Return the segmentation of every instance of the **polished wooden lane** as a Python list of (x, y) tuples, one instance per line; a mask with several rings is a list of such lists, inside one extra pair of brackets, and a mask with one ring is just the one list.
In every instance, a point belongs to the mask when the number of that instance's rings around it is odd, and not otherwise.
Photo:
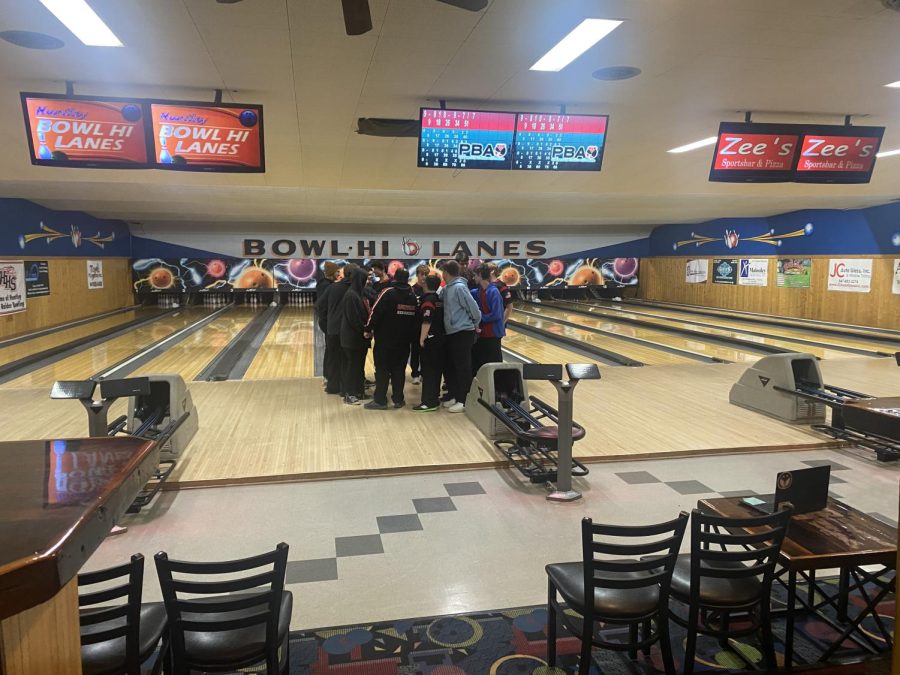
[(662, 346), (670, 347), (702, 356), (733, 362), (750, 362), (758, 360), (764, 354), (754, 351), (705, 341), (701, 338), (679, 335), (663, 331), (645, 328), (631, 324), (612, 321), (604, 317), (592, 317), (555, 307), (531, 304), (522, 307), (526, 311), (535, 313), (552, 320), (563, 320), (583, 326), (618, 335), (640, 338)]
[(263, 308), (256, 310), (244, 307), (230, 309), (184, 339), (171, 347), (134, 371), (131, 376), (158, 374), (178, 374), (186, 381), (193, 380), (231, 341)]
[(717, 310), (717, 316), (710, 316), (706, 314), (692, 311), (689, 307), (667, 308), (628, 303), (626, 304), (596, 303), (597, 305), (616, 312), (626, 312), (638, 314), (652, 314), (673, 319), (688, 319), (724, 329), (749, 330), (766, 333), (773, 337), (788, 339), (794, 338), (814, 341), (826, 345), (892, 353), (899, 350), (898, 343), (884, 340), (863, 338), (850, 335), (842, 336), (816, 331), (814, 327), (807, 327), (799, 320), (796, 328), (790, 328), (782, 325), (756, 322), (744, 319), (738, 314), (729, 314), (727, 310)]
[[(174, 480), (187, 485), (437, 470), (459, 467), (497, 466), (503, 464), (491, 444), (464, 416), (441, 412), (422, 414), (409, 410), (371, 411), (341, 403), (338, 397), (322, 394), (321, 378), (265, 381), (189, 382), (189, 387), (198, 412), (201, 427), (177, 466)], [(773, 450), (798, 447), (817, 447), (832, 439), (727, 403), (729, 390), (747, 367), (742, 364), (690, 364), (647, 368), (605, 367), (602, 380), (581, 382), (576, 393), (574, 418), (587, 429), (587, 437), (575, 445), (575, 455), (587, 460), (636, 459), (723, 452)], [(0, 426), (0, 439), (47, 438), (83, 435), (87, 427), (85, 412), (77, 401), (49, 400), (46, 389), (0, 389), (0, 409), (14, 411)], [(896, 392), (897, 367), (892, 359), (824, 360), (821, 365), (827, 381), (882, 397)], [(529, 392), (551, 402), (557, 398), (550, 383), (529, 382)], [(419, 403), (420, 387), (407, 382), (406, 399), (410, 406)], [(125, 400), (114, 403), (110, 419), (125, 412)]]
[(247, 380), (310, 377), (314, 376), (314, 313), (312, 308), (285, 307), (273, 325), (243, 378)]
[(141, 316), (140, 311), (130, 310), (100, 318), (75, 326), (57, 331), (8, 346), (0, 348), (0, 364), (9, 363), (65, 344), (129, 322)]
[(85, 379), (104, 370), (202, 318), (208, 312), (198, 309), (186, 309), (133, 329), (122, 335), (22, 376), (0, 386), (0, 388), (39, 387), (48, 392), (51, 385), (58, 380), (70, 380)]
[(548, 341), (507, 328), (507, 335), (502, 341), (503, 348), (536, 363), (554, 364), (559, 363), (572, 363), (595, 362), (593, 359), (556, 345), (552, 344)]
[[(749, 343), (779, 347), (802, 353), (809, 353), (820, 358), (847, 358), (861, 355), (851, 352), (805, 344), (775, 337), (752, 335), (746, 332), (718, 327), (715, 319), (704, 321), (704, 325), (698, 325), (681, 320), (655, 317), (651, 312), (644, 313), (631, 310), (632, 305), (625, 305), (620, 308), (600, 305), (578, 303), (577, 306), (570, 306), (564, 303), (557, 306), (561, 309), (576, 309), (597, 316), (603, 316), (615, 321), (617, 317), (639, 320), (657, 326), (664, 326), (702, 333), (714, 337), (736, 338)], [(769, 332), (770, 327), (759, 327), (756, 332)]]

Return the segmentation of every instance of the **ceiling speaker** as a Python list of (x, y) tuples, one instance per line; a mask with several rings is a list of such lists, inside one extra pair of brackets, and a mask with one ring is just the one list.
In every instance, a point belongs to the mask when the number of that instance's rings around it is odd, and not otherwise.
[(360, 35), (372, 30), (373, 24), (368, 0), (342, 0), (343, 11), (346, 33), (349, 35)]

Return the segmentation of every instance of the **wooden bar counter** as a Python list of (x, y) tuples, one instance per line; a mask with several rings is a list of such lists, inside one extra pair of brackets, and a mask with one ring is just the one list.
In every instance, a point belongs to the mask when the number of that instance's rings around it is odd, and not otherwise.
[(0, 675), (77, 675), (81, 673), (77, 590), (77, 574), (157, 468), (159, 449), (153, 441), (127, 436), (117, 437), (0, 442)]

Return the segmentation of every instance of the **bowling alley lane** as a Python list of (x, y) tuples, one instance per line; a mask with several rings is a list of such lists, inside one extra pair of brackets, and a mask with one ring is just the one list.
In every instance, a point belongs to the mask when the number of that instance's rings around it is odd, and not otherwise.
[(611, 335), (604, 335), (564, 325), (548, 317), (542, 317), (525, 314), (519, 311), (514, 311), (510, 319), (519, 322), (527, 326), (577, 340), (587, 345), (606, 350), (648, 365), (665, 365), (690, 363), (697, 364), (695, 359), (625, 340), (619, 339)]
[(545, 340), (508, 328), (506, 336), (502, 341), (503, 348), (536, 363), (573, 363), (596, 362), (596, 360), (568, 349), (553, 344)]
[(193, 380), (231, 341), (262, 309), (253, 309), (246, 307), (238, 307), (229, 310), (188, 336), (133, 372), (130, 376), (137, 376), (153, 374), (178, 374), (187, 382)]
[[(763, 332), (773, 337), (789, 339), (794, 338), (814, 341), (825, 345), (891, 353), (898, 351), (898, 341), (878, 340), (852, 336), (840, 336), (815, 330), (813, 327), (806, 328), (799, 322), (796, 328), (790, 328), (785, 326), (742, 319), (737, 314), (729, 315), (724, 309), (720, 318), (691, 311), (689, 307), (682, 307), (672, 309), (634, 303), (628, 303), (611, 307), (605, 303), (594, 303), (597, 307), (617, 312), (626, 312), (645, 315), (654, 315), (667, 318), (696, 321), (719, 328)], [(844, 351), (839, 357), (844, 358), (853, 355)], [(805, 348), (800, 351), (812, 351), (801, 344)]]
[(749, 362), (758, 360), (764, 353), (708, 342), (687, 336), (682, 336), (662, 331), (649, 329), (625, 323), (617, 323), (601, 317), (595, 319), (585, 315), (554, 308), (531, 304), (522, 308), (526, 311), (536, 313), (550, 320), (562, 320), (611, 333), (637, 338), (710, 358), (717, 358), (731, 362)]
[(90, 336), (99, 332), (122, 325), (144, 316), (149, 316), (148, 312), (155, 313), (159, 310), (131, 310), (96, 319), (70, 328), (66, 328), (4, 347), (0, 347), (0, 364), (6, 364), (73, 341)]
[[(638, 320), (650, 324), (703, 333), (715, 337), (735, 338), (751, 343), (774, 346), (798, 352), (809, 353), (821, 358), (842, 358), (863, 356), (856, 353), (816, 346), (783, 339), (776, 336), (768, 337), (719, 327), (716, 323), (701, 325), (680, 320), (654, 317), (650, 314), (630, 311), (631, 305), (624, 306), (620, 309), (579, 303), (554, 303), (549, 306), (555, 306), (562, 310), (570, 309), (582, 312), (589, 311), (592, 315), (607, 317), (614, 320), (618, 317)], [(768, 327), (754, 332), (769, 332)]]
[(250, 380), (314, 377), (314, 313), (312, 308), (285, 307), (269, 331), (243, 378)]
[(135, 328), (122, 335), (105, 341), (95, 346), (15, 379), (1, 386), (5, 388), (28, 387), (37, 387), (49, 389), (55, 381), (85, 379), (99, 373), (117, 363), (182, 329), (203, 317), (207, 313), (200, 310), (186, 309)]

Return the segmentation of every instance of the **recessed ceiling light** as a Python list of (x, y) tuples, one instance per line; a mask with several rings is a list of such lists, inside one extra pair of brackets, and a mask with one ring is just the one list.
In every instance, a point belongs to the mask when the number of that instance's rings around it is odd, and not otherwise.
[(900, 88), (900, 80), (895, 82), (884, 85), (885, 87), (892, 88)]
[(591, 74), (594, 79), (605, 81), (615, 81), (629, 79), (638, 76), (642, 72), (640, 68), (628, 66), (613, 66), (596, 70)]
[(881, 158), (893, 156), (900, 155), (900, 149), (894, 149), (896, 150), (883, 151), (876, 154), (876, 158)]
[(718, 137), (714, 136), (668, 150), (667, 153), (683, 153), (708, 146), (713, 145), (718, 141)]
[(110, 29), (86, 2), (86, 0), (41, 0), (39, 1), (84, 44), (88, 46), (96, 46), (119, 47), (123, 46), (121, 42)]
[(561, 70), (623, 23), (619, 20), (597, 19), (586, 19), (574, 29), (534, 64), (529, 70), (556, 72)]
[(63, 48), (64, 42), (52, 36), (43, 33), (28, 31), (14, 30), (0, 32), (0, 38), (12, 44), (22, 47), (34, 49), (49, 50)]

